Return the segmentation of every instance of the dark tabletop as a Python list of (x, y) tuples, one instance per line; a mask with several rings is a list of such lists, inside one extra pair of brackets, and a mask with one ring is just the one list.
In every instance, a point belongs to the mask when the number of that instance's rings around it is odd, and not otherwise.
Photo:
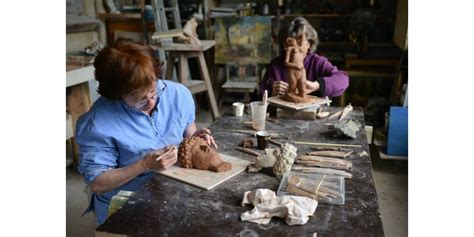
[[(274, 217), (269, 225), (260, 225), (239, 220), (241, 213), (251, 210), (253, 206), (240, 206), (244, 192), (262, 188), (267, 188), (277, 192), (280, 181), (268, 172), (252, 173), (244, 172), (208, 191), (159, 175), (145, 185), (118, 211), (96, 229), (96, 231), (136, 236), (312, 236), (316, 232), (321, 236), (384, 236), (370, 158), (353, 155), (351, 159), (353, 163), (353, 179), (345, 179), (345, 205), (338, 205), (319, 203), (314, 216), (303, 226), (288, 226), (282, 218)], [(360, 144), (363, 148), (353, 148), (355, 155), (363, 150), (370, 154), (364, 128), (359, 132), (357, 139), (341, 139), (328, 132), (327, 119), (313, 121), (291, 120), (280, 120), (276, 123), (266, 121), (266, 130), (285, 134), (289, 139), (277, 139), (281, 142), (303, 141), (333, 143)], [(232, 133), (233, 129), (249, 129), (243, 122), (251, 120), (249, 116), (239, 118), (225, 115), (213, 123), (210, 128), (219, 147), (219, 152), (250, 160), (254, 160), (250, 156), (235, 150), (239, 143), (251, 135)], [(357, 120), (364, 125), (363, 109), (356, 107), (345, 119)], [(297, 154), (302, 154), (310, 150), (307, 145), (295, 145), (298, 149)], [(334, 107), (327, 110), (329, 111), (338, 109)]]

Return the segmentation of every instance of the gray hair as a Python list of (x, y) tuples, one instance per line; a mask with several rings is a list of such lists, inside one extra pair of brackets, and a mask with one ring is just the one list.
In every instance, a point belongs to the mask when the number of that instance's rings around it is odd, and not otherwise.
[(305, 36), (308, 41), (309, 41), (310, 45), (310, 51), (313, 52), (315, 51), (319, 43), (318, 35), (317, 32), (305, 18), (301, 17), (296, 17), (298, 18), (293, 19), (288, 28), (288, 37), (295, 37), (302, 34), (303, 28), (305, 25)]

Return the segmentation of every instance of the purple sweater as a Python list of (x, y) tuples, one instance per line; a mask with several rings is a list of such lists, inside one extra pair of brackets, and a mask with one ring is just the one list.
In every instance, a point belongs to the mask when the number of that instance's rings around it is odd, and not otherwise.
[[(320, 89), (315, 92), (317, 96), (322, 97), (328, 96), (331, 97), (336, 97), (342, 95), (343, 93), (349, 85), (349, 78), (347, 73), (339, 70), (328, 61), (328, 59), (315, 53), (308, 53), (304, 60), (304, 66), (306, 70), (307, 80), (312, 81), (318, 81), (320, 85)], [(286, 68), (284, 65), (284, 55), (282, 55), (273, 59), (268, 66), (264, 76), (259, 85), (259, 91), (260, 95), (263, 95), (264, 90), (268, 90), (270, 96), (271, 95), (273, 82), (281, 80), (287, 82), (287, 77)]]

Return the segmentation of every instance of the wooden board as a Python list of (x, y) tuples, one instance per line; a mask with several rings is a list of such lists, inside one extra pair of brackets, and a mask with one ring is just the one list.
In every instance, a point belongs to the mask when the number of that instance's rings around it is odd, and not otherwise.
[(290, 119), (309, 120), (315, 120), (316, 116), (316, 110), (310, 110), (306, 111), (306, 110), (299, 111), (289, 110), (285, 109), (277, 108), (277, 118), (280, 119)]
[(314, 96), (309, 95), (309, 97), (313, 98), (317, 101), (313, 102), (303, 103), (295, 103), (286, 101), (282, 99), (278, 96), (275, 96), (268, 98), (268, 102), (271, 104), (275, 105), (277, 107), (281, 107), (296, 110), (301, 110), (307, 108), (324, 104), (331, 102), (331, 100)]
[(245, 170), (251, 162), (246, 160), (241, 159), (220, 153), (223, 160), (232, 164), (232, 169), (228, 171), (224, 172), (217, 173), (212, 171), (199, 170), (195, 169), (186, 169), (175, 165), (168, 169), (157, 173), (177, 180), (206, 190), (209, 190), (238, 174)]
[(91, 64), (90, 66), (82, 67), (81, 68), (69, 71), (66, 72), (66, 87), (68, 87), (89, 81), (90, 80), (94, 79), (94, 68)]
[(163, 32), (154, 32), (151, 38), (155, 40), (157, 39), (166, 38), (177, 37), (183, 35), (183, 30), (181, 29), (173, 29), (175, 30), (171, 30)]
[(216, 41), (212, 40), (199, 40), (201, 41), (201, 45), (196, 45), (180, 43), (173, 43), (172, 45), (168, 46), (149, 45), (151, 48), (156, 49), (161, 49), (167, 51), (205, 51), (214, 46)]

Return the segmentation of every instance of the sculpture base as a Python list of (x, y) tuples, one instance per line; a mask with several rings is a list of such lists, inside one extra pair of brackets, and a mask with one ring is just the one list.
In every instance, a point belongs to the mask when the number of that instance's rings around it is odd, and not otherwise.
[(317, 100), (307, 95), (304, 96), (300, 96), (292, 93), (286, 93), (282, 98), (283, 100), (295, 103), (313, 103)]
[(315, 100), (313, 101), (315, 102), (303, 103), (297, 103), (291, 102), (284, 100), (279, 96), (268, 97), (268, 103), (276, 107), (294, 110), (301, 110), (313, 107), (315, 109), (321, 105), (326, 104), (328, 105), (331, 101), (331, 100), (310, 95), (306, 95), (309, 97)]

